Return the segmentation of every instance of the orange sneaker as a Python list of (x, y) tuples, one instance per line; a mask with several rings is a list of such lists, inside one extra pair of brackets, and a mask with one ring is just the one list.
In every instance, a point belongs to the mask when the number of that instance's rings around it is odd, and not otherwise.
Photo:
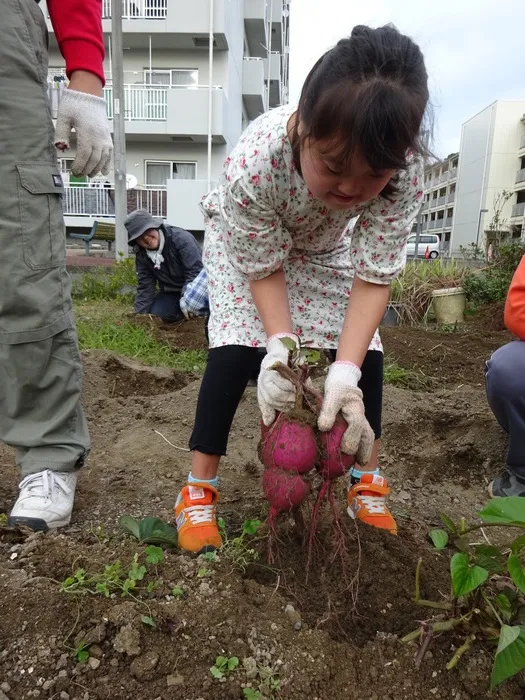
[(175, 516), (178, 533), (178, 544), (181, 549), (198, 554), (216, 550), (221, 547), (222, 543), (216, 520), (216, 506), (219, 496), (218, 490), (208, 484), (197, 482), (184, 486), (178, 496), (175, 506)]
[(397, 535), (397, 525), (385, 502), (385, 498), (390, 492), (386, 478), (375, 474), (363, 474), (359, 482), (350, 486), (347, 493), (348, 503), (347, 512), (352, 519), (356, 519), (374, 527), (387, 530), (393, 535)]

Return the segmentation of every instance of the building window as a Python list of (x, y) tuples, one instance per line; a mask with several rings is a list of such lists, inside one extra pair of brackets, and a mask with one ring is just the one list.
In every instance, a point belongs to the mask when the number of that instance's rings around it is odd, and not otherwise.
[(193, 68), (180, 68), (175, 69), (162, 69), (144, 70), (144, 80), (146, 84), (153, 85), (161, 85), (169, 87), (177, 87), (184, 86), (189, 87), (198, 85), (198, 70)]
[(196, 162), (155, 161), (146, 161), (145, 167), (146, 169), (146, 184), (150, 186), (165, 187), (168, 179), (175, 179), (192, 180), (196, 179)]

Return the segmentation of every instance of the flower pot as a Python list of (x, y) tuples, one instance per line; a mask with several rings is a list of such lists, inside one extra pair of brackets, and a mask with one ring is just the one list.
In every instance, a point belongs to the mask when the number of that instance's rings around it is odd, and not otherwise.
[(460, 287), (435, 290), (432, 294), (433, 299), (432, 302), (437, 322), (441, 325), (452, 325), (464, 322), (464, 316), (466, 301), (466, 295), (464, 290)]
[(400, 315), (400, 310), (398, 304), (394, 303), (389, 303), (386, 310), (380, 325), (383, 326), (388, 326), (390, 327), (399, 325)]

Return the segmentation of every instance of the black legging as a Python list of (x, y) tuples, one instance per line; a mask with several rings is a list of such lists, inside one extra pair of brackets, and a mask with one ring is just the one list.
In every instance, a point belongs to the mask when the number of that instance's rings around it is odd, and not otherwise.
[[(200, 389), (193, 432), (189, 442), (190, 449), (211, 455), (225, 455), (231, 426), (239, 403), (250, 379), (257, 376), (264, 355), (257, 348), (230, 345), (211, 349), (208, 355), (207, 365)], [(383, 353), (378, 351), (368, 351), (362, 366), (362, 376), (358, 386), (362, 389), (366, 417), (374, 431), (377, 440), (381, 435), (383, 371)], [(336, 350), (330, 350), (334, 360)]]

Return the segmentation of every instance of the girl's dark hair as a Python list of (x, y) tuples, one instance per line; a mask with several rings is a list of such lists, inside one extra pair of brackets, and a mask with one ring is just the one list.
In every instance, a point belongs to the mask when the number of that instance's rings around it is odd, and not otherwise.
[[(427, 150), (422, 140), (422, 124), (429, 98), (426, 69), (421, 49), (408, 37), (403, 35), (391, 25), (375, 29), (365, 26), (355, 26), (350, 37), (341, 40), (318, 60), (307, 77), (302, 90), (291, 136), (296, 168), (301, 172), (299, 155), (301, 145), (306, 139), (327, 140), (331, 151), (338, 152), (338, 160), (344, 169), (357, 149), (375, 171), (406, 168), (409, 151), (425, 155)], [(391, 181), (381, 193), (386, 196), (395, 192), (395, 182)]]

